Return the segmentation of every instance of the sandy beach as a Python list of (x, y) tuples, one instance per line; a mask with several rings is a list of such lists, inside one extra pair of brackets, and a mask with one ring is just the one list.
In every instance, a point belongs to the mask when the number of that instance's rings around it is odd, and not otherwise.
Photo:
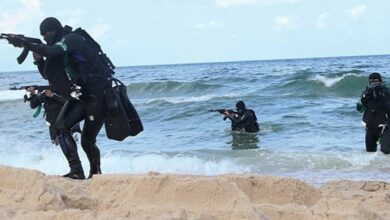
[(89, 180), (82, 181), (72, 180), (58, 176), (49, 176), (37, 171), (25, 169), (0, 166), (0, 219), (225, 219), (344, 219), (390, 219), (390, 183), (378, 182), (363, 182), (341, 181), (327, 183), (318, 189), (302, 181), (294, 179), (263, 176), (239, 175), (203, 176), (181, 175), (172, 175), (153, 173), (142, 175), (131, 175), (125, 174), (96, 176)]

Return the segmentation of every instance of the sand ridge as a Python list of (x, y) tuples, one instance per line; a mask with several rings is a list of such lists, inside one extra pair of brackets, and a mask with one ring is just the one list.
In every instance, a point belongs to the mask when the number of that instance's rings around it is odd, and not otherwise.
[(339, 181), (331, 182), (317, 188), (297, 179), (266, 176), (242, 175), (199, 176), (150, 173), (141, 175), (115, 174), (95, 176), (91, 179), (82, 181), (69, 179), (58, 176), (49, 176), (37, 171), (19, 168), (0, 166), (0, 219), (184, 219), (303, 219), (390, 219), (390, 183), (364, 181), (360, 182), (346, 181)]

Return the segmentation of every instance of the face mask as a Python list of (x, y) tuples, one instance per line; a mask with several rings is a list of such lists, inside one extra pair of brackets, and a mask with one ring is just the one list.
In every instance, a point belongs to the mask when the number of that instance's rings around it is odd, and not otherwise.
[(56, 35), (55, 31), (51, 31), (47, 32), (43, 35), (42, 35), (48, 46), (49, 45), (53, 45), (55, 43)]

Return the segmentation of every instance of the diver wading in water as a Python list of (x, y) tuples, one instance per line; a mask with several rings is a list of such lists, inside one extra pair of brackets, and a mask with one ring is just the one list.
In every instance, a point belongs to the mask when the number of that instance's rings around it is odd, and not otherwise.
[(75, 179), (85, 179), (83, 170), (77, 150), (77, 146), (75, 141), (71, 134), (71, 128), (80, 121), (84, 120), (81, 137), (81, 145), (87, 156), (90, 164), (89, 179), (95, 174), (101, 174), (100, 163), (100, 151), (96, 144), (96, 138), (103, 125), (104, 115), (104, 94), (106, 89), (112, 87), (111, 82), (113, 71), (104, 59), (105, 54), (101, 53), (100, 45), (97, 50), (96, 44), (84, 30), (78, 28), (73, 32), (69, 26), (64, 27), (56, 18), (50, 17), (43, 20), (40, 26), (40, 32), (47, 44), (35, 44), (27, 41), (22, 37), (13, 37), (7, 41), (17, 47), (23, 47), (46, 58), (43, 70), (50, 83), (61, 96), (67, 99), (56, 121), (55, 126), (58, 132), (58, 140), (70, 166), (70, 172), (63, 176)]
[(390, 89), (383, 84), (381, 75), (378, 73), (373, 73), (369, 75), (369, 84), (363, 92), (360, 99), (360, 103), (357, 103), (356, 109), (361, 112), (364, 112), (363, 117), (363, 122), (366, 128), (365, 143), (367, 152), (377, 152), (377, 143), (379, 140), (381, 147), (381, 151), (386, 154), (390, 154), (390, 130), (388, 125), (390, 108)]
[(254, 111), (250, 109), (247, 109), (244, 102), (240, 101), (236, 103), (236, 112), (234, 112), (226, 110), (224, 112), (224, 116), (231, 120), (231, 126), (232, 130), (237, 131), (243, 131), (247, 132), (252, 133), (258, 132), (260, 130), (256, 115)]

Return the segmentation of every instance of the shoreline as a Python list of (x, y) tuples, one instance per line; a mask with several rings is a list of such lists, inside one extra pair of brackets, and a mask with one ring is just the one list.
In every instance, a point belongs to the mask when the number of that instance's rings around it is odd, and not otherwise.
[(94, 176), (91, 180), (73, 180), (57, 176), (49, 176), (37, 171), (0, 165), (0, 219), (176, 219), (309, 219), (390, 219), (390, 183), (375, 181), (350, 181), (344, 180), (328, 182), (319, 187), (314, 186), (297, 179), (290, 178), (241, 174), (228, 174), (216, 176), (207, 176), (149, 173), (140, 175), (124, 174), (110, 174)]

